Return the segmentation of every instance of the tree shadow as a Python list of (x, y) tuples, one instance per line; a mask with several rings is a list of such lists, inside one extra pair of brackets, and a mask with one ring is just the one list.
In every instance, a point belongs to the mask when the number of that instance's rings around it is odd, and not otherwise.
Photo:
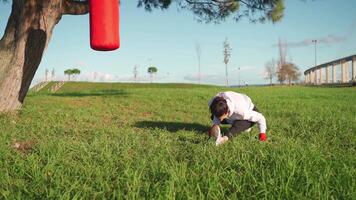
[(156, 121), (140, 121), (135, 123), (135, 127), (140, 128), (147, 128), (151, 129), (155, 128), (164, 129), (172, 133), (175, 133), (181, 130), (194, 131), (200, 134), (206, 134), (207, 132), (210, 127), (208, 126), (197, 123), (174, 122)]
[(107, 89), (109, 90), (102, 90), (88, 91), (66, 92), (60, 93), (56, 93), (50, 94), (51, 96), (66, 97), (77, 97), (96, 96), (104, 96), (102, 97), (109, 96), (128, 96), (128, 94), (130, 94), (123, 90), (111, 89)]

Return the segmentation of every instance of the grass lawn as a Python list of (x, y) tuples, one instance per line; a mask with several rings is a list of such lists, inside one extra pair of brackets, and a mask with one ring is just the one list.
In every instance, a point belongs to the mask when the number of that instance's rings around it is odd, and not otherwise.
[[(172, 199), (349, 199), (356, 199), (356, 88), (269, 87), (227, 88), (249, 95), (267, 120), (268, 132), (268, 142), (264, 143), (258, 141), (258, 128), (254, 127), (250, 133), (244, 133), (228, 143), (216, 148), (213, 140), (207, 140), (206, 132), (210, 124), (207, 101), (219, 91), (227, 90), (226, 88), (183, 84), (133, 84), (101, 83), (68, 83), (54, 95), (44, 90), (38, 93), (30, 93), (26, 99), (23, 109), (16, 114), (0, 115), (0, 199)], [(13, 148), (14, 144), (20, 142), (27, 144), (29, 149), (17, 150)]]

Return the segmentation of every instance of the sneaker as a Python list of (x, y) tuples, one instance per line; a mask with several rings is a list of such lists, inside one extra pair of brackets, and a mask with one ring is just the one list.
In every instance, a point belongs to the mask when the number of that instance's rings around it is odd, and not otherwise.
[(216, 141), (216, 146), (218, 146), (228, 141), (228, 137), (226, 136), (222, 136), (224, 137), (219, 137)]

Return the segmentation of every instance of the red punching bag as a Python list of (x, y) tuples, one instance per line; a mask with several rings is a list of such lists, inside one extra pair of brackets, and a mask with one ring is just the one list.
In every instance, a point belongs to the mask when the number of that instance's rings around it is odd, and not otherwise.
[(90, 10), (89, 9), (90, 19), (90, 44), (92, 49), (102, 51), (108, 51), (117, 49), (120, 45), (119, 36), (119, 0), (89, 0), (89, 4)]

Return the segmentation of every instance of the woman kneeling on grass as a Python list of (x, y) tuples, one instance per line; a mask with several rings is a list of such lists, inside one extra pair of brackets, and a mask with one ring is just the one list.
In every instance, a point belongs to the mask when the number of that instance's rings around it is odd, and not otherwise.
[[(209, 106), (211, 114), (211, 117), (213, 124), (209, 131), (209, 136), (214, 136), (216, 139), (216, 145), (222, 144), (236, 136), (245, 131), (249, 132), (254, 124), (258, 123), (260, 131), (259, 137), (260, 141), (267, 141), (266, 128), (267, 130), (265, 117), (262, 115), (254, 105), (249, 97), (243, 94), (238, 93), (229, 91), (227, 92), (221, 92), (214, 96), (209, 102)], [(222, 124), (230, 124), (231, 126), (228, 133), (224, 136), (221, 135), (219, 125)]]

